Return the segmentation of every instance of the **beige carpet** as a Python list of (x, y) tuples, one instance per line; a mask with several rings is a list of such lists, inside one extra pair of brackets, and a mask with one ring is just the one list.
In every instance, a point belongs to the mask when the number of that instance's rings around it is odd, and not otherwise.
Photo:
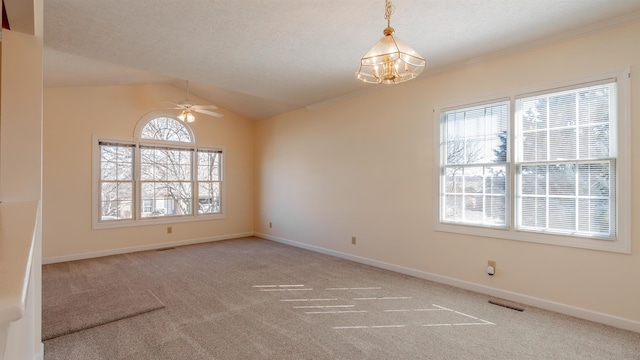
[(522, 312), (490, 304), (487, 296), (256, 238), (248, 238), (181, 247), (166, 251), (152, 251), (44, 266), (43, 272), (43, 298), (59, 296), (66, 291), (78, 292), (95, 287), (106, 288), (149, 289), (166, 306), (163, 310), (150, 312), (55, 338), (45, 341), (45, 360), (102, 359), (430, 359), (640, 359), (640, 334), (589, 322), (522, 305)]
[(108, 289), (90, 289), (77, 292), (65, 293), (61, 292), (58, 296), (51, 295), (43, 298), (43, 316), (42, 337), (43, 341), (102, 325), (164, 308), (163, 304), (149, 291), (130, 291), (125, 288), (117, 287)]

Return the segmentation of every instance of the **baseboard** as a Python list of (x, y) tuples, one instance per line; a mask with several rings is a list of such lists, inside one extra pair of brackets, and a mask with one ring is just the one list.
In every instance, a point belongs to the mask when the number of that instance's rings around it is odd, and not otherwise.
[(572, 306), (531, 296), (456, 279), (402, 266), (341, 252), (278, 237), (261, 233), (255, 233), (254, 236), (273, 241), (313, 251), (365, 264), (384, 269), (424, 279), (504, 299), (571, 316), (623, 329), (640, 333), (640, 321), (636, 321)]
[(114, 249), (63, 256), (55, 257), (43, 258), (42, 265), (69, 261), (80, 260), (100, 257), (114, 255), (160, 249), (170, 247), (189, 245), (201, 243), (239, 238), (253, 236), (254, 232), (241, 233), (224, 235), (202, 238), (168, 242), (158, 243), (132, 247)]
[(43, 360), (44, 358), (44, 345), (41, 341), (39, 344), (39, 348), (38, 353), (37, 352), (34, 356), (34, 360)]

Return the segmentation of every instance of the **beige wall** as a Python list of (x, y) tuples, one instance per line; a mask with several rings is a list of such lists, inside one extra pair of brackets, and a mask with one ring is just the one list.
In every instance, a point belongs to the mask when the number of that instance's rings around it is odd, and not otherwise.
[[(41, 198), (42, 174), (42, 39), (41, 35), (34, 36), (3, 29), (2, 34), (2, 70), (1, 83), (2, 91), (0, 123), (0, 198), (3, 203), (16, 202), (39, 202)], [(23, 317), (11, 323), (4, 359), (33, 359), (42, 356), (43, 348), (41, 340), (41, 212), (37, 213), (35, 221), (36, 227), (28, 230), (34, 232), (33, 237), (23, 239), (33, 243), (24, 246), (32, 249), (32, 258), (26, 304)], [(32, 21), (42, 24), (42, 12), (36, 12)], [(4, 276), (19, 276), (24, 274), (11, 273)], [(6, 339), (0, 339), (0, 350), (2, 344)], [(4, 239), (12, 242), (16, 239)], [(0, 352), (0, 360), (4, 356)]]
[(33, 36), (7, 30), (3, 31), (2, 96), (2, 124), (1, 139), (2, 149), (1, 156), (2, 172), (0, 178), (0, 194), (3, 201), (19, 201), (32, 200), (39, 201), (41, 194), (41, 162), (42, 112), (42, 39)]
[[(632, 225), (632, 255), (439, 232), (435, 231), (438, 198), (437, 155), (437, 128), (433, 108), (504, 95), (519, 91), (632, 67), (632, 71), (640, 68), (640, 23), (634, 23), (444, 72), (311, 111), (301, 110), (256, 123), (255, 143), (256, 185), (255, 232), (276, 239), (287, 240), (431, 274), (488, 289), (499, 289), (504, 294), (515, 294), (611, 317), (619, 317), (640, 325), (640, 226), (636, 220)], [(632, 81), (632, 139), (640, 138), (639, 114), (640, 110), (640, 75), (634, 74)], [(632, 143), (633, 180), (640, 176), (640, 145)], [(640, 207), (640, 189), (635, 181), (631, 194), (633, 211)], [(497, 274), (493, 278), (486, 275), (487, 260), (497, 260)], [(357, 236), (357, 245), (351, 245), (351, 236)]]
[[(253, 124), (248, 120), (228, 112), (223, 119), (200, 115), (192, 125), (198, 144), (220, 146), (225, 147), (226, 219), (112, 229), (92, 230), (91, 216), (92, 200), (92, 135), (133, 138), (136, 124), (146, 112), (169, 106), (161, 101), (179, 101), (184, 98), (184, 91), (168, 85), (153, 85), (94, 87), (46, 88), (44, 92), (44, 176), (43, 199), (43, 258), (48, 259), (86, 254), (103, 254), (110, 251), (176, 242), (223, 237), (253, 232)], [(172, 225), (173, 234), (167, 234), (166, 227)], [(203, 103), (202, 99), (193, 96), (193, 102)]]

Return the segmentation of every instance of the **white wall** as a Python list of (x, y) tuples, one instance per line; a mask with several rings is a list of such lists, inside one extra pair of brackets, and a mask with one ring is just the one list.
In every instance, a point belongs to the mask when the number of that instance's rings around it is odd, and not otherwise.
[[(435, 231), (438, 202), (437, 120), (432, 110), (443, 105), (460, 104), (494, 96), (504, 96), (520, 90), (572, 80), (631, 67), (632, 71), (640, 69), (640, 22), (613, 28), (421, 78), (312, 111), (300, 110), (256, 123), (256, 187), (255, 232), (269, 238), (296, 242), (302, 245), (392, 266), (486, 291), (563, 309), (567, 312), (598, 319), (607, 318), (609, 322), (640, 331), (640, 229), (637, 221), (632, 224), (632, 255), (440, 232)], [(632, 138), (640, 138), (640, 128), (637, 124), (640, 111), (640, 74), (634, 74), (632, 81)], [(635, 142), (632, 146), (632, 179), (640, 177), (640, 148)], [(630, 196), (633, 210), (640, 206), (640, 188), (634, 183)], [(487, 260), (497, 260), (498, 273), (493, 278), (486, 275)], [(351, 245), (351, 236), (357, 236), (357, 245)]]
[[(197, 143), (225, 147), (225, 170), (226, 219), (123, 228), (92, 230), (91, 220), (92, 138), (94, 134), (101, 136), (133, 139), (136, 123), (146, 112), (169, 107), (164, 101), (178, 102), (185, 97), (184, 91), (168, 85), (152, 85), (91, 87), (45, 88), (44, 93), (44, 173), (43, 196), (43, 255), (45, 262), (65, 260), (144, 248), (160, 247), (165, 244), (231, 237), (251, 234), (253, 229), (253, 127), (249, 120), (228, 112), (222, 119), (197, 114), (197, 119), (191, 126), (195, 133)], [(172, 234), (167, 234), (167, 225), (172, 226)], [(195, 97), (191, 101), (203, 103), (202, 99)]]

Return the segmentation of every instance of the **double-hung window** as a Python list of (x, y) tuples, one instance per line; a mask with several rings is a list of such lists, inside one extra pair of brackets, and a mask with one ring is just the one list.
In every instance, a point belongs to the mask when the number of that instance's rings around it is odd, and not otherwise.
[(223, 154), (222, 149), (196, 146), (193, 133), (187, 125), (170, 116), (158, 116), (143, 120), (134, 141), (126, 141), (97, 138), (97, 181), (94, 191), (94, 228), (117, 226), (139, 225), (157, 222), (169, 222), (213, 219), (222, 217), (222, 174)]
[(549, 232), (562, 234), (616, 239), (616, 162), (617, 94), (615, 81), (606, 81), (571, 89), (524, 96), (516, 99), (516, 183), (518, 188), (516, 228), (523, 230)]
[(507, 163), (507, 138), (509, 119), (509, 101), (497, 102), (450, 110), (442, 112), (441, 142), (441, 222), (496, 227), (507, 227), (508, 194), (507, 177), (509, 170)]
[(623, 252), (629, 252), (629, 171), (627, 103), (620, 92), (627, 93), (628, 80), (626, 74), (614, 77), (520, 95), (514, 94), (502, 100), (450, 108), (440, 112), (440, 178), (439, 229), (495, 237)]

